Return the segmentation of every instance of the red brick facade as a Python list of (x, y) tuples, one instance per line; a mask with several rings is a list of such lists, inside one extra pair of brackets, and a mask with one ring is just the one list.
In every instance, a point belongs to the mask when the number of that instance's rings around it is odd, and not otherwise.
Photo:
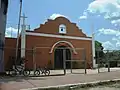
[[(25, 55), (26, 60), (28, 60), (26, 64), (26, 68), (33, 69), (35, 67), (42, 66), (40, 67), (48, 66), (50, 61), (51, 63), (51, 68), (54, 68), (55, 70), (54, 64), (55, 66), (55, 51), (58, 46), (63, 46), (68, 47), (72, 49), (71, 53), (72, 59), (81, 60), (83, 59), (83, 56), (80, 56), (84, 54), (83, 50), (74, 50), (77, 48), (84, 48), (85, 50), (85, 54), (87, 62), (87, 67), (88, 65), (88, 64), (92, 63), (92, 42), (91, 37), (87, 37), (82, 31), (82, 30), (77, 27), (75, 23), (72, 23), (67, 19), (63, 17), (59, 17), (54, 20), (48, 20), (45, 24), (41, 24), (39, 28), (38, 28), (33, 31), (26, 31), (26, 34), (25, 43), (24, 43), (26, 48)], [(59, 26), (60, 24), (64, 24), (66, 26), (66, 30), (68, 32), (65, 34), (64, 35), (59, 33)], [(16, 42), (15, 40), (11, 41), (9, 40), (11, 39), (6, 39), (6, 43), (5, 46), (6, 46), (11, 42)], [(8, 57), (8, 54), (5, 50), (5, 57)], [(5, 58), (5, 62), (8, 62), (7, 58), (6, 58)], [(14, 47), (15, 43), (11, 43), (14, 45), (10, 47)], [(7, 67), (7, 63), (5, 63), (5, 67)], [(81, 65), (80, 63), (78, 66)]]

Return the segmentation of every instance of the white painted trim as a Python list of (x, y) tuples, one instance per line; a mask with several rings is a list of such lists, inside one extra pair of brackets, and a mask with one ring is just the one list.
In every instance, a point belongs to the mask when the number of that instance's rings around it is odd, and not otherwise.
[(38, 36), (49, 37), (62, 38), (71, 39), (84, 40), (91, 40), (92, 42), (92, 38), (84, 37), (80, 37), (68, 36), (57, 35), (51, 34), (38, 33), (28, 32), (26, 32), (26, 35)]
[(94, 68), (98, 67), (96, 65), (96, 61), (94, 57), (95, 57), (95, 43), (94, 36), (94, 32), (92, 35), (92, 54), (93, 64), (93, 68)]
[(67, 41), (59, 41), (55, 43), (52, 47), (50, 51), (50, 53), (52, 53), (54, 49), (55, 46), (60, 43), (66, 43), (72, 48), (74, 53), (77, 54), (77, 53), (73, 45), (71, 45), (73, 44)]

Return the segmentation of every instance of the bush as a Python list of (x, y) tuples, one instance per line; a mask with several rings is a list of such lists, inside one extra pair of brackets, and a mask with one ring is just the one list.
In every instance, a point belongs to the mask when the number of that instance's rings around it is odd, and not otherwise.
[(110, 67), (117, 67), (117, 61), (111, 61), (110, 63)]
[[(110, 67), (117, 67), (117, 63), (119, 62), (115, 61), (110, 61)], [(107, 63), (105, 67), (108, 67)]]

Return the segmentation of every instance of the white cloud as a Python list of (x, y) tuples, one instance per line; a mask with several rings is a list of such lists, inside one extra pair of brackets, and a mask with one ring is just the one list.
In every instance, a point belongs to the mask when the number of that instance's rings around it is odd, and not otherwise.
[(120, 49), (120, 37), (115, 38), (117, 37), (113, 37), (112, 40), (115, 41), (116, 41), (115, 46)]
[(110, 22), (116, 26), (120, 25), (120, 19), (116, 20), (113, 20)]
[(58, 17), (64, 17), (68, 18), (68, 17), (61, 14), (53, 13), (55, 14), (53, 14), (48, 18), (53, 20), (56, 19)]
[(120, 31), (112, 29), (108, 29), (102, 28), (98, 30), (99, 32), (99, 36), (101, 34), (110, 35), (114, 35), (119, 36), (120, 35)]
[(112, 20), (111, 22), (112, 24), (119, 23), (120, 23), (120, 19), (116, 20)]
[(118, 39), (114, 37), (112, 39), (113, 41), (117, 41)]
[(119, 40), (116, 44), (116, 47), (120, 47), (120, 41)]
[(104, 47), (104, 50), (120, 50), (120, 36), (118, 37), (113, 37), (111, 41), (108, 41), (102, 42), (102, 46)]
[(102, 15), (97, 15), (97, 17), (100, 17)]
[(93, 1), (93, 2), (89, 4), (87, 11), (91, 13), (95, 13), (100, 14), (98, 13), (103, 14), (104, 14), (104, 18), (107, 19), (109, 18), (120, 17), (120, 0), (97, 0)]
[[(113, 25), (118, 26), (116, 25), (120, 25), (120, 0), (94, 0), (93, 2), (89, 4), (87, 11), (88, 15), (90, 12), (90, 15), (94, 15), (93, 14), (97, 16), (99, 15), (102, 16), (102, 14), (105, 19), (109, 19)], [(102, 28), (98, 30), (99, 34), (109, 35), (113, 35), (117, 37), (115, 38), (110, 37), (113, 39), (111, 40), (109, 37), (108, 41), (104, 42), (102, 42), (104, 49), (114, 50), (116, 49), (120, 49), (120, 31), (114, 29), (106, 28)]]
[(109, 41), (105, 41), (107, 42), (102, 42), (102, 46), (104, 47), (104, 50), (112, 50), (116, 49), (114, 45)]
[(87, 11), (84, 11), (82, 16), (79, 17), (79, 19), (87, 19)]
[(12, 27), (7, 27), (9, 28), (6, 28), (5, 36), (8, 37), (17, 37), (17, 31), (19, 30)]
[(80, 16), (79, 20), (80, 19), (87, 19), (87, 16)]

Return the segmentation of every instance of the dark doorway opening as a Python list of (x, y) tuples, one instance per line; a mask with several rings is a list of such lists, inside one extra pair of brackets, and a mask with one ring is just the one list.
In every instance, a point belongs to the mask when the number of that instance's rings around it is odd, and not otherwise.
[[(56, 48), (54, 54), (54, 69), (63, 69), (63, 49), (65, 49), (66, 53), (66, 60), (71, 60), (71, 54), (70, 49), (64, 46), (60, 46)], [(66, 68), (69, 69), (71, 68), (71, 65), (70, 61), (68, 62), (66, 62)]]

